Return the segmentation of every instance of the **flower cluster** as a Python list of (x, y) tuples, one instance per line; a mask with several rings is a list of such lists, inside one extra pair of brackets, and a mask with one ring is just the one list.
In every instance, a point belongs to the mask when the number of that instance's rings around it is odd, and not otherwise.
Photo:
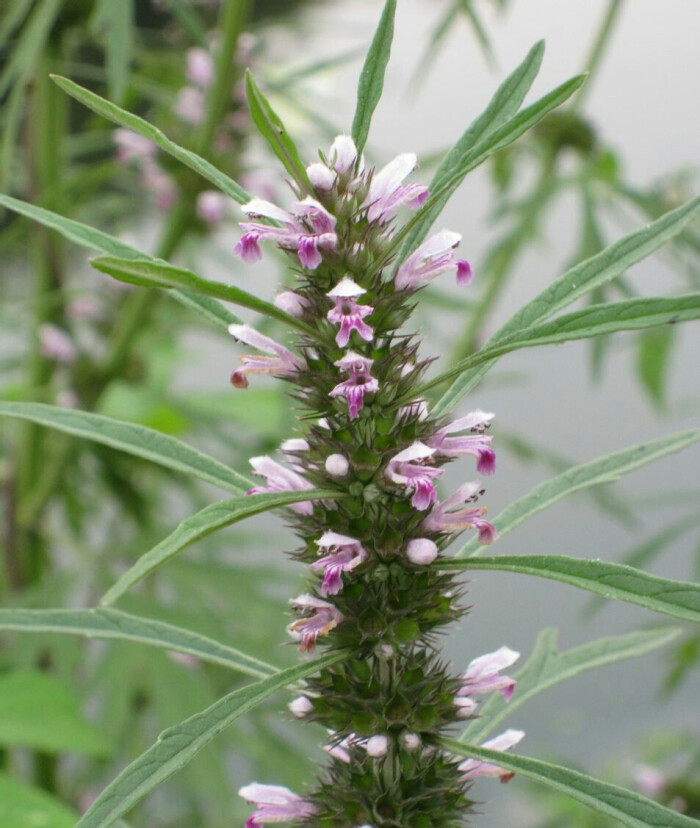
[[(265, 479), (249, 493), (323, 489), (338, 496), (292, 505), (294, 525), (302, 545), (293, 556), (308, 566), (310, 587), (290, 603), (294, 617), (287, 630), (305, 653), (322, 644), (346, 657), (307, 681), (304, 693), (289, 705), (293, 716), (320, 723), (329, 731), (329, 763), (314, 788), (302, 798), (283, 787), (255, 784), (241, 788), (240, 795), (256, 806), (247, 827), (288, 820), (316, 828), (445, 828), (456, 825), (469, 809), (468, 788), (477, 776), (509, 777), (503, 769), (471, 759), (459, 764), (440, 746), (443, 730), (476, 714), (479, 696), (497, 690), (509, 701), (516, 682), (502, 673), (519, 655), (506, 647), (472, 660), (462, 678), (453, 677), (435, 650), (434, 632), (464, 614), (454, 576), (439, 567), (443, 549), (456, 533), (474, 529), (482, 543), (490, 543), (497, 534), (477, 502), (484, 491), (480, 482), (467, 482), (441, 502), (436, 486), (448, 461), (469, 456), (484, 476), (496, 471), (491, 435), (486, 434), (494, 415), (478, 410), (450, 422), (434, 419), (418, 389), (427, 363), (419, 360), (416, 338), (398, 332), (410, 314), (418, 290), (441, 274), (452, 274), (460, 286), (472, 281), (471, 266), (455, 254), (461, 236), (442, 229), (390, 270), (397, 211), (420, 209), (430, 194), (424, 185), (407, 181), (417, 165), (414, 154), (402, 154), (378, 171), (367, 167), (349, 136), (340, 135), (321, 159), (306, 169), (313, 191), (298, 190), (288, 211), (257, 197), (244, 207), (243, 235), (233, 251), (250, 264), (263, 258), (261, 244), (272, 243), (287, 255), (298, 276), (294, 290), (279, 294), (276, 305), (301, 323), (304, 331), (290, 349), (242, 324), (229, 329), (236, 339), (264, 353), (241, 356), (242, 366), (233, 372), (232, 385), (246, 389), (251, 374), (269, 373), (294, 384), (306, 427), (281, 447), (286, 466), (269, 457), (252, 458), (253, 471)], [(485, 745), (505, 750), (523, 737), (520, 731), (508, 731)]]

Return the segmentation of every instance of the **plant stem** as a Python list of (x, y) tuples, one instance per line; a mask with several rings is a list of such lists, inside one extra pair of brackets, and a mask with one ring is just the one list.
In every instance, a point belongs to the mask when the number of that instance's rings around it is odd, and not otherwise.
[(584, 69), (588, 72), (588, 80), (573, 99), (569, 107), (570, 111), (575, 112), (580, 109), (585, 98), (592, 88), (592, 82), (595, 75), (600, 66), (605, 51), (609, 44), (613, 30), (622, 6), (622, 0), (609, 0), (607, 11), (603, 18), (591, 51), (584, 65)]

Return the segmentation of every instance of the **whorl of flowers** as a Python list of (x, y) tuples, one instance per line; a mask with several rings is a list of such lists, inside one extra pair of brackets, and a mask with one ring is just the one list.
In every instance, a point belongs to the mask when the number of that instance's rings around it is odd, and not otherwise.
[[(444, 828), (460, 823), (469, 809), (468, 787), (477, 775), (509, 776), (503, 769), (472, 759), (460, 764), (441, 748), (440, 737), (451, 725), (476, 715), (477, 697), (498, 690), (508, 701), (516, 683), (500, 672), (519, 657), (506, 647), (472, 661), (463, 677), (454, 677), (435, 651), (435, 633), (464, 613), (453, 575), (439, 569), (440, 552), (454, 533), (474, 529), (484, 544), (496, 536), (477, 501), (483, 492), (480, 483), (466, 483), (441, 503), (436, 486), (447, 461), (470, 455), (483, 475), (495, 472), (495, 455), (486, 431), (494, 415), (477, 411), (450, 423), (433, 419), (417, 390), (427, 363), (419, 359), (416, 338), (398, 331), (409, 317), (419, 287), (441, 274), (452, 273), (460, 285), (471, 281), (471, 267), (454, 253), (461, 237), (445, 229), (423, 243), (395, 271), (387, 254), (399, 208), (418, 209), (429, 195), (426, 186), (406, 181), (417, 165), (414, 154), (401, 154), (379, 171), (366, 168), (349, 136), (337, 136), (326, 156), (306, 169), (314, 192), (300, 192), (288, 211), (256, 197), (242, 209), (249, 218), (234, 252), (251, 264), (263, 256), (261, 244), (272, 243), (287, 253), (298, 276), (294, 290), (279, 295), (277, 304), (308, 326), (290, 350), (242, 325), (231, 327), (234, 337), (268, 354), (244, 356), (231, 381), (243, 389), (254, 372), (272, 373), (294, 384), (305, 427), (282, 447), (287, 467), (269, 458), (252, 458), (253, 470), (266, 480), (250, 492), (321, 488), (345, 494), (343, 498), (296, 504), (293, 520), (301, 545), (293, 556), (308, 566), (308, 591), (291, 601), (293, 619), (287, 629), (305, 653), (322, 644), (330, 650), (342, 650), (346, 658), (307, 681), (304, 693), (289, 705), (293, 716), (320, 723), (331, 733), (326, 749), (331, 759), (312, 790), (302, 797), (276, 785), (251, 784), (239, 792), (257, 807), (245, 825), (249, 827), (287, 820), (316, 828)], [(489, 743), (504, 750), (523, 737), (519, 731), (508, 731)]]

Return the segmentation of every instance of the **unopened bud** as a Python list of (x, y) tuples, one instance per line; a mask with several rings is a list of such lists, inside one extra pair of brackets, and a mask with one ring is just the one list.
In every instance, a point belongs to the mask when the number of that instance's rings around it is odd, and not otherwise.
[(306, 170), (308, 176), (314, 188), (319, 191), (328, 191), (332, 189), (336, 179), (336, 173), (331, 170), (324, 164), (317, 162), (308, 166)]
[(306, 696), (300, 696), (289, 703), (288, 708), (293, 715), (298, 718), (301, 718), (305, 716), (313, 710), (313, 704)]
[(414, 751), (420, 748), (422, 743), (421, 737), (415, 733), (404, 731), (400, 738), (401, 743), (407, 751)]
[(305, 309), (308, 305), (308, 301), (303, 297), (296, 293), (291, 291), (285, 291), (275, 296), (274, 303), (276, 307), (293, 317), (298, 318), (302, 317)]
[(408, 560), (417, 565), (428, 565), (434, 561), (438, 554), (438, 549), (436, 544), (430, 540), (425, 538), (413, 539), (407, 544), (405, 552)]
[(341, 454), (332, 454), (325, 460), (325, 468), (328, 474), (334, 477), (342, 477), (346, 475), (349, 469), (349, 463), (346, 457)]
[(382, 735), (376, 735), (369, 738), (366, 745), (366, 750), (369, 756), (376, 758), (380, 758), (386, 754), (388, 747), (388, 740), (386, 736)]

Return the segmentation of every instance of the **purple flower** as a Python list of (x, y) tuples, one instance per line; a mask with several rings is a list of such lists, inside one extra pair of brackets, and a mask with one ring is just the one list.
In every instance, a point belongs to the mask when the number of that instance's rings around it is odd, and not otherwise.
[(422, 511), (428, 509), (432, 503), (437, 502), (437, 493), (432, 481), (443, 474), (444, 470), (425, 466), (419, 463), (428, 460), (435, 454), (435, 450), (418, 441), (393, 457), (387, 465), (386, 474), (393, 482), (403, 485), (406, 489), (413, 492), (411, 503), (414, 508)]
[(186, 123), (193, 126), (197, 126), (203, 121), (205, 113), (206, 103), (204, 94), (201, 89), (189, 86), (181, 88), (173, 108), (174, 112)]
[[(266, 493), (270, 493), (311, 490), (315, 487), (295, 471), (286, 468), (268, 456), (259, 456), (249, 459), (255, 474), (266, 478), (266, 486), (256, 486), (247, 491), (247, 495)], [(291, 509), (302, 514), (309, 515), (313, 514), (313, 506), (310, 500), (298, 503), (290, 504)]]
[(337, 594), (343, 589), (342, 573), (351, 571), (367, 559), (367, 554), (360, 542), (353, 538), (330, 531), (326, 531), (316, 543), (321, 551), (326, 551), (330, 553), (314, 562), (309, 567), (314, 571), (322, 570), (324, 574), (321, 591), (324, 596)]
[(189, 81), (199, 87), (205, 89), (209, 87), (213, 81), (215, 76), (215, 67), (213, 59), (210, 53), (201, 47), (195, 47), (188, 50), (186, 54), (186, 75)]
[(292, 608), (304, 614), (288, 626), (287, 630), (295, 639), (300, 640), (300, 652), (314, 652), (318, 635), (326, 635), (338, 625), (343, 619), (342, 614), (331, 604), (308, 594), (303, 594), (290, 601)]
[[(458, 766), (459, 770), (463, 772), (461, 782), (467, 782), (481, 776), (492, 777), (498, 777), (503, 782), (507, 782), (514, 776), (513, 772), (508, 771), (498, 766), (481, 760), (469, 758)], [(525, 735), (523, 731), (510, 729), (485, 743), (481, 746), (488, 749), (504, 751), (518, 744)]]
[(316, 812), (316, 808), (310, 803), (304, 801), (286, 787), (253, 783), (241, 788), (237, 793), (248, 802), (255, 805), (257, 809), (246, 821), (245, 828), (252, 828), (269, 823), (275, 823), (312, 817)]
[(373, 313), (373, 309), (370, 305), (357, 305), (357, 297), (367, 292), (348, 277), (344, 277), (331, 291), (326, 294), (334, 303), (334, 307), (328, 312), (327, 317), (330, 322), (340, 325), (336, 338), (336, 342), (341, 348), (347, 347), (352, 329), (357, 331), (361, 338), (366, 341), (371, 341), (373, 337), (373, 329), (362, 320)]
[(468, 285), (472, 278), (472, 272), (470, 264), (464, 260), (456, 259), (454, 251), (461, 241), (461, 234), (444, 230), (430, 238), (418, 247), (397, 270), (395, 281), (397, 289), (402, 290), (415, 288), (419, 283), (429, 281), (446, 272), (454, 272), (459, 285)]
[[(480, 473), (488, 475), (495, 473), (496, 461), (495, 451), (490, 447), (493, 437), (483, 435), (484, 430), (489, 427), (491, 421), (495, 415), (478, 410), (456, 420), (440, 429), (426, 441), (428, 445), (435, 449), (437, 454), (447, 457), (458, 457), (469, 455), (477, 457), (477, 469)], [(469, 436), (451, 437), (447, 435), (466, 430), (473, 432)]]
[(499, 691), (505, 700), (509, 702), (512, 697), (516, 684), (515, 680), (508, 676), (500, 676), (500, 671), (510, 666), (516, 662), (520, 654), (504, 646), (494, 652), (483, 655), (471, 661), (464, 675), (462, 685), (457, 693), (457, 697), (469, 697), (473, 695)]
[(350, 420), (357, 418), (364, 404), (364, 394), (369, 393), (376, 393), (379, 389), (378, 381), (370, 375), (370, 369), (374, 360), (362, 356), (350, 350), (343, 358), (334, 363), (343, 372), (348, 374), (348, 379), (335, 386), (329, 393), (329, 397), (346, 396)]
[(423, 523), (423, 527), (428, 531), (450, 533), (460, 531), (465, 528), (474, 528), (478, 530), (480, 543), (487, 545), (493, 542), (498, 536), (496, 528), (482, 517), (487, 512), (484, 507), (461, 509), (455, 508), (462, 504), (475, 502), (483, 490), (478, 482), (464, 484), (452, 495), (446, 500), (436, 505)]
[(288, 212), (265, 200), (255, 198), (241, 208), (248, 216), (268, 218), (283, 225), (282, 227), (265, 225), (255, 222), (242, 222), (241, 226), (245, 232), (234, 249), (234, 255), (240, 255), (245, 262), (254, 262), (261, 258), (260, 241), (273, 241), (286, 250), (296, 250), (302, 266), (313, 270), (322, 262), (321, 250), (333, 250), (337, 245), (337, 236), (335, 232), (336, 219), (316, 200), (308, 197), (293, 205), (293, 213)]
[(635, 768), (633, 776), (635, 786), (639, 792), (648, 797), (657, 798), (662, 794), (667, 782), (666, 778), (662, 772), (655, 768), (647, 765), (640, 765)]
[(226, 215), (227, 199), (223, 194), (213, 190), (202, 191), (197, 197), (196, 204), (196, 212), (199, 217), (212, 226), (221, 222)]
[(40, 326), (39, 331), (39, 345), (41, 355), (45, 358), (64, 365), (70, 365), (74, 363), (78, 356), (77, 350), (69, 334), (61, 328), (50, 323), (45, 323)]
[(251, 373), (268, 373), (291, 378), (295, 376), (306, 367), (304, 361), (283, 346), (252, 328), (246, 325), (231, 324), (228, 330), (236, 339), (265, 352), (272, 356), (246, 355), (240, 357), (243, 367), (235, 370), (231, 376), (231, 383), (237, 388), (247, 388), (249, 383), (246, 374)]
[(140, 160), (147, 157), (154, 157), (156, 153), (156, 145), (148, 139), (128, 129), (120, 128), (113, 131), (112, 137), (116, 146), (116, 151), (115, 156), (118, 163), (126, 163), (135, 160)]
[(402, 205), (414, 210), (421, 206), (427, 198), (429, 193), (428, 189), (425, 185), (415, 184), (403, 185), (403, 180), (415, 169), (417, 160), (416, 155), (411, 153), (404, 153), (396, 157), (372, 177), (368, 194), (363, 206), (367, 207), (367, 215), (369, 222), (388, 220)]

